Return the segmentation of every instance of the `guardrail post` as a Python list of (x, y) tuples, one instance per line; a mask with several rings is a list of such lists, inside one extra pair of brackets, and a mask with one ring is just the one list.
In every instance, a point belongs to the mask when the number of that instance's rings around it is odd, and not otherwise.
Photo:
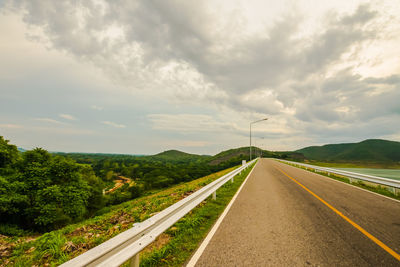
[(397, 193), (397, 188), (395, 187), (389, 187), (389, 189), (395, 196)]
[(133, 257), (131, 258), (130, 263), (130, 267), (139, 267), (140, 259), (140, 253), (138, 253)]
[(400, 188), (393, 187), (395, 188), (393, 188), (394, 190), (394, 194), (396, 195), (400, 195)]
[(212, 199), (215, 200), (216, 200), (216, 191), (214, 191), (212, 195)]

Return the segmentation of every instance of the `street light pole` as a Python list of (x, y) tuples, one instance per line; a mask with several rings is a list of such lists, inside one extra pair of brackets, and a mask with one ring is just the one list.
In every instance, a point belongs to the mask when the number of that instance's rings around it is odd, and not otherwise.
[(250, 123), (250, 162), (252, 159), (252, 140), (251, 142), (252, 136), (251, 132), (252, 130), (252, 124), (263, 121), (268, 120), (268, 118), (265, 118), (263, 119), (251, 122)]

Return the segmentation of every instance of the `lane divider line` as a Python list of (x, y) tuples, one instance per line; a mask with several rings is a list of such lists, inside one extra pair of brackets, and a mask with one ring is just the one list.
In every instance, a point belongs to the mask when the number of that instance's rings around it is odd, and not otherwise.
[(246, 183), (253, 171), (256, 167), (259, 161), (260, 160), (258, 160), (238, 190), (229, 203), (208, 234), (188, 263), (185, 267), (194, 267), (197, 262), (206, 248), (209, 243), (214, 235), (233, 204), (239, 194)]
[(296, 183), (304, 189), (309, 193), (320, 201), (337, 214), (345, 220), (375, 243), (399, 261), (400, 261), (400, 255), (386, 245), (381, 241), (368, 232), (360, 226), (354, 222), (338, 210), (324, 200), (306, 187), (299, 182), (295, 179), (279, 168), (274, 166), (277, 169)]

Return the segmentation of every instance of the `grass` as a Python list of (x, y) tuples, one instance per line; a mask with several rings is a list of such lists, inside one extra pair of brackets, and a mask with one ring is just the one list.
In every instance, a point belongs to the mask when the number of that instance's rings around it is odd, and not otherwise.
[[(192, 181), (165, 189), (164, 190), (113, 206), (105, 211), (100, 215), (79, 223), (70, 225), (55, 231), (40, 235), (10, 236), (0, 235), (0, 266), (30, 266), (34, 265), (39, 266), (56, 266), (83, 253), (116, 235), (130, 228), (134, 223), (143, 221), (194, 192), (209, 183), (229, 172), (236, 168), (231, 168)], [(191, 224), (196, 224), (193, 220)]]
[[(377, 185), (376, 186), (371, 183), (367, 183), (360, 180), (352, 179), (355, 181), (350, 183), (350, 179), (344, 176), (339, 175), (331, 173), (328, 176), (328, 172), (324, 172), (318, 171), (318, 174), (325, 176), (329, 178), (333, 179), (365, 189), (379, 194), (399, 200), (400, 200), (400, 196), (399, 194), (395, 194), (386, 187), (385, 186)], [(282, 162), (283, 163), (312, 172), (317, 173), (315, 169), (306, 168), (304, 167), (293, 164)]]
[(141, 253), (141, 257), (140, 266), (181, 266), (188, 261), (199, 245), (199, 244), (205, 237), (218, 218), (232, 198), (254, 165), (241, 174), (236, 176), (233, 183), (228, 182), (217, 191), (217, 199), (213, 200), (209, 197), (187, 215), (180, 220), (157, 239), (154, 244)]

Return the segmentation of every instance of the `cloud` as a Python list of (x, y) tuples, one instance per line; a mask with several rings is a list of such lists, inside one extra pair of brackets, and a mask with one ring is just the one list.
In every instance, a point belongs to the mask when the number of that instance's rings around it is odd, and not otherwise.
[(163, 130), (170, 131), (187, 133), (189, 132), (193, 133), (200, 132), (212, 132), (231, 131), (235, 131), (239, 130), (236, 124), (229, 122), (224, 122), (215, 120), (212, 116), (199, 114), (150, 114), (146, 116), (148, 117), (152, 123), (152, 128), (156, 130)]
[[(234, 31), (230, 27), (240, 23), (244, 18), (239, 14), (231, 18), (230, 24), (226, 24), (217, 16), (209, 11), (209, 6), (203, 3), (195, 2), (183, 4), (179, 1), (170, 1), (166, 3), (158, 1), (139, 1), (134, 3), (114, 1), (112, 4), (101, 1), (78, 1), (77, 5), (69, 1), (57, 2), (45, 2), (19, 1), (17, 6), (26, 10), (24, 17), (25, 22), (42, 27), (54, 48), (66, 51), (76, 56), (93, 62), (111, 76), (124, 81), (137, 88), (158, 86), (153, 77), (162, 77), (166, 66), (171, 64), (176, 65), (173, 72), (163, 78), (163, 82), (170, 86), (174, 86), (177, 79), (187, 84), (187, 74), (191, 73), (196, 85), (190, 84), (190, 89), (196, 86), (207, 87), (214, 85), (215, 89), (227, 92), (231, 95), (242, 95), (261, 88), (271, 88), (280, 87), (289, 80), (293, 82), (303, 80), (309, 76), (324, 72), (332, 64), (340, 60), (342, 55), (354, 47), (374, 37), (376, 29), (370, 22), (378, 15), (367, 5), (361, 5), (354, 13), (340, 16), (336, 15), (324, 25), (325, 30), (315, 33), (309, 38), (297, 38), (303, 21), (301, 14), (285, 15), (274, 23), (270, 29), (248, 36), (244, 35), (245, 28)], [(291, 88), (280, 88), (277, 95), (286, 106), (292, 103), (281, 96)], [(62, 14), (55, 10), (65, 10)]]
[(103, 124), (115, 127), (116, 128), (126, 128), (126, 125), (122, 124), (114, 123), (116, 122), (106, 121), (102, 121)]
[(165, 142), (162, 142), (162, 147), (163, 145), (166, 149), (171, 148), (180, 148), (178, 147), (187, 148), (199, 148), (208, 146), (212, 144), (212, 143), (208, 141), (190, 140), (169, 140)]
[(55, 124), (65, 124), (65, 123), (49, 118), (35, 118), (34, 120), (42, 122), (50, 123)]
[[(106, 1), (35, 1), (22, 0), (9, 2), (7, 11), (20, 15), (29, 27), (30, 40), (75, 59), (79, 63), (94, 66), (110, 81), (113, 96), (103, 101), (100, 92), (84, 106), (103, 111), (102, 107), (88, 103), (115, 104), (115, 112), (121, 108), (127, 115), (130, 107), (121, 105), (122, 101), (133, 106), (143, 99), (159, 98), (163, 104), (139, 113), (137, 119), (146, 118), (150, 121), (147, 131), (156, 130), (158, 134), (184, 133), (189, 136), (199, 133), (209, 136), (229, 131), (232, 139), (247, 135), (247, 122), (265, 116), (270, 117), (268, 135), (276, 140), (284, 138), (287, 145), (292, 141), (293, 146), (312, 137), (315, 142), (324, 142), (330, 139), (350, 139), (353, 128), (359, 137), (398, 136), (398, 125), (389, 121), (397, 121), (400, 113), (400, 64), (400, 21), (397, 15), (400, 11), (391, 1), (365, 4), (361, 1), (335, 1), (309, 9), (302, 1), (295, 5), (285, 1), (279, 4), (283, 8), (275, 13), (275, 6), (267, 2), (238, 1), (233, 2), (207, 1)], [(118, 128), (125, 128), (125, 125), (107, 121), (101, 123)], [(90, 114), (92, 121), (100, 121), (95, 114)], [(255, 6), (262, 7), (247, 14)], [(383, 127), (381, 121), (387, 122), (389, 126)], [(131, 94), (118, 94), (124, 90)], [(48, 122), (53, 119), (41, 118)]]
[(91, 108), (92, 109), (100, 111), (104, 109), (105, 108), (96, 105), (92, 105)]
[(73, 116), (68, 114), (59, 114), (59, 118), (60, 117), (67, 120), (71, 120), (73, 121), (78, 119)]
[(0, 124), (0, 128), (13, 129), (19, 129), (24, 127), (22, 125), (14, 124)]

